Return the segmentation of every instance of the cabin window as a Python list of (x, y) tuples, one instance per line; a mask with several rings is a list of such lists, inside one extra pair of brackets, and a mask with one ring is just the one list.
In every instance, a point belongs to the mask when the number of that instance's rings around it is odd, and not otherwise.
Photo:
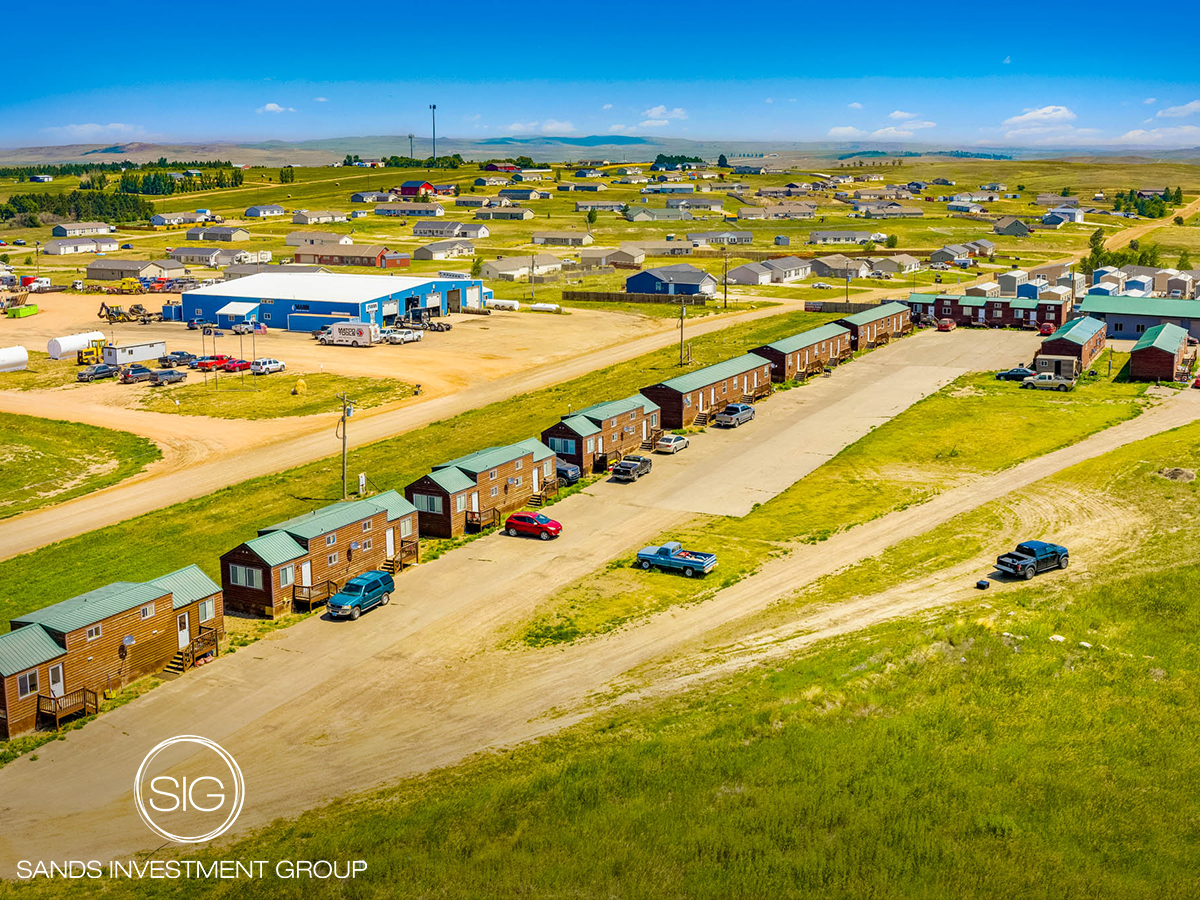
[(288, 565), (283, 567), (279, 571), (280, 587), (286, 587), (290, 585), (294, 582), (294, 565)]
[(155, 605), (152, 603), (141, 606), (140, 613), (140, 618), (143, 620), (148, 619), (153, 617), (155, 612)]
[(248, 587), (257, 590), (262, 590), (262, 574), (260, 570), (255, 568), (237, 565), (230, 565), (229, 570), (231, 583), (235, 585)]
[(325, 536), (325, 542), (327, 547), (336, 544), (337, 540), (336, 531), (335, 533), (331, 533)]
[(684, 405), (686, 407), (690, 407), (692, 404), (691, 395), (685, 395), (683, 399)]
[(335, 551), (327, 556), (327, 566), (331, 567), (335, 566), (338, 562), (339, 558), (339, 553)]
[(945, 305), (942, 310), (942, 314), (945, 316), (951, 315), (951, 307)]
[(199, 316), (203, 315), (203, 310), (200, 308), (196, 308), (194, 312), (195, 316)]
[(1137, 323), (1135, 326), (1135, 333), (1139, 334), (1145, 331), (1146, 326), (1142, 323)]
[(35, 669), (28, 672), (18, 675), (18, 693), (20, 700), (38, 692), (38, 671)]
[(574, 439), (554, 438), (550, 438), (548, 443), (551, 450), (560, 455), (573, 455), (575, 452), (576, 443)]
[(270, 313), (263, 313), (263, 319), (267, 321), (270, 321), (272, 317)]
[(95, 624), (87, 629), (86, 638), (89, 642), (96, 639), (102, 635), (102, 624)]
[(467, 504), (467, 494), (461, 494), (456, 497), (456, 511), (461, 513), (465, 511)]
[(363, 521), (362, 526), (362, 532), (367, 532), (371, 530), (373, 526), (372, 520), (367, 520)]
[(650, 423), (651, 427), (656, 427), (658, 422), (658, 413), (652, 413), (650, 417)]
[(992, 318), (1002, 318), (1002, 310), (998, 308), (992, 310)]
[(499, 486), (492, 486), (490, 492), (490, 497), (494, 498), (498, 496), (499, 492)]
[(373, 545), (373, 539), (365, 539), (361, 544), (361, 550), (366, 551), (372, 549)]
[(417, 493), (413, 495), (413, 502), (417, 510), (440, 515), (443, 511), (442, 497), (438, 496), (422, 494)]
[(636, 419), (636, 411), (631, 411), (629, 415), (629, 420), (631, 421), (635, 421)]
[(546, 460), (543, 465), (543, 473), (546, 478), (551, 477), (552, 471), (552, 460)]
[(586, 452), (590, 454), (594, 452), (595, 448), (595, 441), (593, 438), (589, 438), (586, 443)]
[(523, 484), (523, 476), (515, 476), (512, 480), (513, 486), (518, 487)]
[(522, 469), (523, 465), (523, 459), (516, 459), (514, 466), (514, 470), (518, 471)]
[(489, 480), (496, 480), (498, 473), (497, 469), (493, 469), (489, 471)]
[(727, 391), (727, 382), (723, 382), (722, 385), (722, 390), (721, 392), (723, 396), (726, 395)]
[(199, 622), (203, 623), (212, 620), (215, 616), (215, 600), (210, 598), (199, 602), (198, 610)]
[(1123, 331), (1123, 322), (1117, 321), (1113, 323), (1112, 327), (1115, 332)]

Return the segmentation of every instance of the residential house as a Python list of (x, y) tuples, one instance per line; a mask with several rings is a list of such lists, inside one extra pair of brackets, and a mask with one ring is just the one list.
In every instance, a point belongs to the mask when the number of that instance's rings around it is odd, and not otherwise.
[(835, 323), (850, 330), (851, 347), (855, 350), (868, 349), (912, 330), (911, 311), (907, 304), (896, 302), (889, 302), (877, 307), (839, 319)]
[(852, 259), (841, 254), (834, 254), (816, 258), (812, 262), (812, 274), (821, 277), (830, 277), (840, 279), (865, 278), (871, 272), (871, 264), (869, 260), (863, 259)]
[(102, 222), (74, 222), (54, 225), (52, 229), (53, 237), (78, 237), (90, 235), (106, 235), (116, 230), (114, 227)]
[(415, 197), (423, 195), (430, 195), (434, 193), (434, 185), (425, 180), (410, 180), (402, 183), (397, 193), (402, 197)]
[(494, 177), (479, 177), (474, 180), (474, 185), (478, 187), (489, 187), (502, 186), (508, 183), (508, 179), (501, 177), (492, 176)]
[(534, 255), (528, 254), (485, 261), (482, 265), (481, 276), (486, 279), (494, 279), (512, 281), (530, 277), (531, 273), (536, 276), (556, 272), (562, 270), (562, 260), (548, 253), (538, 253)]
[(612, 201), (589, 199), (574, 202), (574, 212), (602, 211), (611, 212), (620, 212), (625, 209), (626, 205), (623, 201)]
[(771, 362), (754, 353), (748, 353), (641, 389), (641, 394), (661, 408), (661, 426), (665, 429), (685, 428), (694, 424), (707, 422), (708, 416), (729, 403), (756, 399), (771, 391)]
[(965, 294), (971, 297), (994, 298), (1000, 297), (1001, 290), (999, 284), (993, 281), (987, 281), (970, 286), (966, 289)]
[(328, 274), (330, 270), (321, 266), (309, 265), (252, 263), (252, 264), (231, 265), (223, 270), (223, 281), (229, 281), (248, 276), (267, 273), (282, 274), (304, 274), (323, 273)]
[(376, 215), (399, 217), (429, 217), (446, 215), (444, 207), (440, 203), (418, 202), (386, 202), (375, 205), (374, 211)]
[(621, 244), (622, 249), (628, 249), (632, 252), (640, 252), (645, 256), (682, 256), (693, 255), (693, 245), (690, 241), (668, 240), (639, 240)]
[(234, 226), (222, 226), (202, 224), (186, 230), (186, 239), (190, 241), (211, 241), (234, 242), (247, 241), (251, 235), (245, 228)]
[(470, 241), (458, 239), (447, 239), (433, 242), (418, 248), (413, 253), (413, 258), (419, 260), (436, 260), (472, 256), (476, 250)]
[(50, 255), (65, 255), (83, 253), (99, 253), (116, 251), (119, 245), (117, 240), (109, 236), (95, 236), (91, 237), (83, 237), (56, 239), (51, 240), (42, 245), (42, 253)]
[(872, 271), (876, 271), (894, 275), (911, 273), (919, 270), (921, 266), (920, 260), (908, 254), (898, 254), (893, 256), (872, 261)]
[(552, 195), (547, 191), (542, 191), (535, 188), (505, 188), (498, 192), (498, 196), (506, 198), (512, 201), (529, 201), (550, 199)]
[(352, 244), (353, 240), (350, 234), (340, 234), (322, 231), (296, 231), (288, 234), (285, 238), (285, 245), (299, 247), (317, 244)]
[(752, 243), (754, 233), (750, 231), (711, 231), (707, 232), (688, 233), (686, 238), (697, 246), (714, 245), (739, 245)]
[(536, 245), (584, 246), (594, 243), (594, 238), (590, 232), (580, 231), (535, 231), (532, 235), (532, 243)]
[(348, 221), (348, 214), (342, 211), (330, 210), (297, 210), (293, 215), (292, 220), (294, 224), (318, 224)]
[(352, 194), (350, 200), (355, 203), (377, 203), (386, 202), (391, 199), (391, 194), (383, 191), (365, 191)]
[(325, 601), (352, 577), (377, 568), (395, 571), (417, 560), (418, 514), (412, 504), (393, 489), (368, 498), (338, 502), (258, 530), (257, 536), (224, 553), (219, 560), (226, 608), (242, 614), (272, 618)]
[(443, 239), (458, 237), (462, 235), (464, 223), (452, 220), (438, 221), (427, 220), (414, 223), (413, 230), (413, 237), (429, 237)]
[(1044, 339), (1035, 360), (1035, 367), (1039, 372), (1050, 371), (1057, 373), (1063, 372), (1062, 359), (1075, 358), (1079, 372), (1087, 371), (1105, 347), (1106, 329), (1104, 321), (1086, 316), (1065, 323), (1052, 334)]
[(316, 244), (298, 248), (295, 253), (296, 263), (324, 266), (334, 265), (349, 266), (360, 266), (380, 268), (405, 267), (410, 264), (408, 253), (393, 253), (388, 247), (381, 245), (350, 245), (334, 243), (332, 244)]
[(632, 222), (673, 221), (693, 220), (693, 215), (689, 210), (681, 208), (652, 208), (644, 206), (629, 206), (625, 213), (626, 220)]
[(533, 210), (525, 207), (494, 207), (478, 210), (474, 214), (474, 218), (486, 220), (526, 220), (534, 218), (535, 214)]
[(103, 280), (117, 280), (125, 278), (146, 278), (153, 279), (173, 277), (184, 274), (184, 265), (174, 260), (146, 260), (103, 258), (89, 263), (86, 270), (86, 277), (90, 279)]
[(640, 393), (621, 400), (601, 403), (564, 415), (559, 422), (543, 430), (540, 440), (561, 460), (579, 466), (582, 472), (601, 472), (627, 454), (651, 446), (661, 435), (659, 407)]
[(1000, 292), (1002, 296), (1016, 296), (1018, 287), (1024, 284), (1028, 281), (1028, 273), (1022, 270), (1014, 270), (1004, 271), (995, 277), (1000, 286)]
[(750, 352), (771, 362), (771, 379), (778, 383), (805, 377), (823, 371), (827, 366), (836, 364), (850, 357), (852, 353), (849, 329), (841, 325), (832, 323), (817, 327), (754, 349)]
[(1130, 378), (1137, 380), (1175, 381), (1181, 377), (1186, 380), (1194, 358), (1188, 356), (1188, 333), (1180, 326), (1163, 322), (1144, 331), (1132, 350), (1130, 360)]
[(808, 244), (853, 243), (862, 244), (872, 240), (873, 235), (869, 232), (837, 230), (816, 231), (809, 234)]
[(1002, 216), (994, 223), (993, 230), (995, 233), (1009, 236), (1017, 236), (1021, 237), (1029, 235), (1031, 231), (1030, 227), (1023, 221), (1013, 216)]
[(626, 293), (679, 295), (703, 295), (710, 296), (716, 293), (717, 279), (712, 275), (690, 264), (680, 263), (643, 270), (626, 278)]
[(969, 259), (971, 255), (969, 248), (961, 244), (951, 244), (932, 252), (929, 258), (931, 263), (955, 263), (956, 261)]
[(283, 207), (277, 204), (254, 205), (245, 210), (244, 217), (251, 218), (266, 218), (286, 215), (286, 211)]
[(665, 201), (667, 209), (677, 209), (719, 211), (723, 210), (723, 201), (718, 198), (701, 197), (684, 195), (673, 197), (667, 197)]

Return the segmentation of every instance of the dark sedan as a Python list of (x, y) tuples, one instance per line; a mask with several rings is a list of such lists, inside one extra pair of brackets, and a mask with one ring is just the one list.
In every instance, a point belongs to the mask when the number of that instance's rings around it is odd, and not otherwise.
[(1016, 367), (996, 374), (996, 380), (1023, 382), (1025, 378), (1038, 374), (1034, 370), (1024, 367)]

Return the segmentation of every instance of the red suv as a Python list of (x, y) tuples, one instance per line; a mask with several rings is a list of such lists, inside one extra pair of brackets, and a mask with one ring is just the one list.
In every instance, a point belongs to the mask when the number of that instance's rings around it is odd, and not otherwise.
[(504, 527), (508, 534), (514, 537), (523, 534), (539, 537), (542, 541), (561, 535), (562, 524), (539, 513), (529, 512), (518, 512), (509, 516)]

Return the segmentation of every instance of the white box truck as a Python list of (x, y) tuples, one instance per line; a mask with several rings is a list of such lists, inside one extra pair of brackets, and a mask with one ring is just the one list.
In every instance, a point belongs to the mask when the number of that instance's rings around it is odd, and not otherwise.
[(350, 346), (370, 346), (381, 341), (380, 330), (378, 326), (372, 323), (352, 322), (333, 323), (327, 332), (320, 337), (320, 343)]

